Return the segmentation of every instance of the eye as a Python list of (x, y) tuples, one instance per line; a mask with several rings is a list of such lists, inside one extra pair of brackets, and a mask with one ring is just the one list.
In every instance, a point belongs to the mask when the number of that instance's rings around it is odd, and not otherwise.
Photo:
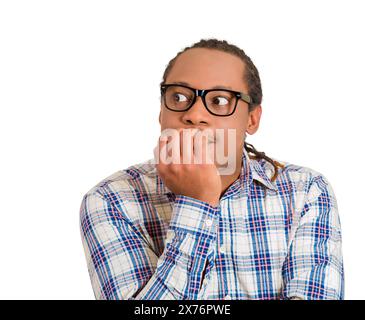
[(217, 105), (224, 105), (222, 106), (229, 104), (229, 99), (225, 97), (221, 96), (217, 96), (212, 99), (212, 102)]
[(175, 93), (174, 98), (176, 102), (183, 102), (188, 101), (188, 98), (184, 95), (180, 93)]

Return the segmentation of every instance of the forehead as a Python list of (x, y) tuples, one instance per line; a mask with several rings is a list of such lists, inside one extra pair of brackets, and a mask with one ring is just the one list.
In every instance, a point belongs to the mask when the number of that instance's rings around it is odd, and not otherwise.
[(232, 54), (213, 49), (199, 48), (193, 48), (195, 49), (190, 49), (183, 53), (176, 59), (175, 63), (167, 77), (166, 82), (183, 82), (188, 83), (192, 86), (198, 88), (212, 88), (218, 86), (224, 86), (239, 90), (246, 89), (246, 85), (243, 78), (245, 65), (243, 61), (238, 57)]

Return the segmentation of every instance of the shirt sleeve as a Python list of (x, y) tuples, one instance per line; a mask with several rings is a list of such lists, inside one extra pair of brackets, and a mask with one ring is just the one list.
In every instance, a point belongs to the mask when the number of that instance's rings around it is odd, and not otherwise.
[(304, 206), (300, 214), (298, 226), (288, 249), (288, 253), (283, 265), (283, 280), (284, 284), (281, 298), (285, 299), (320, 300), (318, 299), (333, 300), (339, 300), (344, 299), (344, 274), (342, 252), (342, 241), (340, 220), (338, 212), (337, 201), (332, 187), (324, 176), (321, 175), (314, 178), (310, 186)]
[(165, 247), (163, 253), (158, 257), (139, 229), (129, 221), (127, 214), (112, 202), (103, 198), (101, 194), (94, 192), (84, 195), (80, 210), (80, 226), (83, 245), (95, 298), (99, 300), (130, 300), (137, 299), (160, 300), (164, 299), (181, 300), (187, 299), (192, 300), (197, 299), (200, 289), (209, 249), (216, 240), (219, 207), (214, 207), (207, 203), (187, 196), (177, 195), (175, 201), (166, 239)]

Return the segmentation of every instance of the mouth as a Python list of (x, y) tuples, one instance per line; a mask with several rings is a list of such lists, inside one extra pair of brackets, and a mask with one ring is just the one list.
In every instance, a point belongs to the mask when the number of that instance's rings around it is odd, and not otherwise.
[[(216, 138), (214, 134), (209, 133), (204, 135), (207, 139), (208, 144), (215, 143), (216, 143)], [(192, 130), (191, 128), (193, 135), (193, 136), (197, 134), (199, 132), (204, 132), (204, 130), (196, 129), (198, 128), (193, 128)], [(184, 129), (179, 129), (182, 130)]]
[(214, 137), (208, 137), (208, 143), (215, 143), (216, 141)]

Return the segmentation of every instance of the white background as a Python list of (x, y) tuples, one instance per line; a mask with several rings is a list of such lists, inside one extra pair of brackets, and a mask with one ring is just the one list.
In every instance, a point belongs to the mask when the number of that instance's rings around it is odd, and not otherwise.
[(263, 87), (263, 112), (259, 131), (246, 139), (259, 150), (274, 158), (317, 170), (326, 176), (335, 190), (342, 224), (346, 299), (364, 299), (365, 276), (364, 271), (365, 218), (364, 201), (364, 99), (365, 51), (363, 43), (365, 27), (363, 1), (155, 1), (13, 1), (0, 1), (0, 134), (1, 138), (0, 195), (0, 299), (94, 299), (81, 241), (79, 226), (79, 208), (83, 195), (98, 182), (114, 172), (153, 157), (153, 148), (159, 134), (159, 83), (166, 65), (181, 49), (203, 38), (213, 37), (226, 40), (244, 49), (259, 69)]

